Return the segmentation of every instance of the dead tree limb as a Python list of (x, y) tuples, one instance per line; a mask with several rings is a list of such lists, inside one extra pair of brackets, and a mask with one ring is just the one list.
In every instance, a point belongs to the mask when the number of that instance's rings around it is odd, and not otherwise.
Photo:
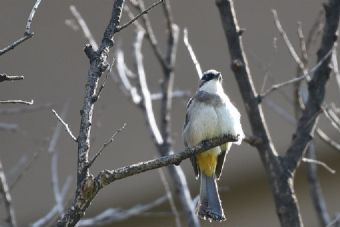
[[(256, 145), (263, 164), (266, 170), (272, 190), (276, 207), (276, 211), (280, 220), (282, 227), (299, 227), (303, 226), (293, 185), (295, 171), (301, 160), (308, 142), (312, 139), (314, 129), (324, 96), (325, 91), (324, 87), (329, 77), (330, 70), (328, 66), (330, 58), (330, 55), (316, 71), (314, 76), (309, 84), (310, 97), (301, 118), (298, 123), (297, 132), (296, 132), (291, 145), (287, 152), (286, 156), (282, 157), (278, 156), (266, 125), (261, 106), (258, 102), (257, 93), (253, 84), (252, 78), (245, 55), (241, 38), (242, 30), (239, 28), (232, 0), (215, 0), (219, 10), (223, 26), (227, 40), (231, 57), (231, 67), (235, 75), (246, 109), (252, 130), (253, 134), (261, 139), (261, 143)], [(339, 22), (340, 2), (336, 0), (331, 0), (325, 5), (326, 15), (326, 24), (323, 33), (323, 40), (318, 55), (318, 62), (331, 50), (337, 38), (336, 32)]]

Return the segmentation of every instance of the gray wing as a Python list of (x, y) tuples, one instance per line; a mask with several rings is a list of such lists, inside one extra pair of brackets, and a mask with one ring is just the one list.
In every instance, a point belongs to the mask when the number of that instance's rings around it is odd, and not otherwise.
[(219, 179), (221, 175), (224, 165), (225, 160), (228, 152), (231, 145), (231, 143), (226, 143), (228, 144), (225, 144), (221, 146), (220, 145), (221, 152), (219, 156), (218, 157), (215, 173), (216, 178)]
[[(192, 164), (194, 171), (196, 179), (197, 178), (199, 177), (199, 172), (198, 167), (196, 162), (196, 158), (197, 157), (193, 156), (189, 158), (191, 159), (190, 160)], [(190, 98), (190, 99), (187, 104), (186, 108), (187, 110), (186, 114), (185, 121), (184, 125), (183, 130), (185, 129), (190, 119), (190, 116), (188, 112), (189, 106), (192, 104), (193, 98)], [(188, 147), (188, 145), (186, 141), (184, 141), (185, 147)]]

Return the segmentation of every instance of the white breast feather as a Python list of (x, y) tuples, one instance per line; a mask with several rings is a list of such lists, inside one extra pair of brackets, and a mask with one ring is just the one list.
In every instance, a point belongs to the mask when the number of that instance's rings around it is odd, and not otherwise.
[(240, 114), (236, 107), (232, 104), (227, 96), (224, 92), (222, 85), (217, 81), (213, 80), (204, 84), (199, 90), (218, 95), (225, 100), (225, 104), (221, 106), (216, 107), (203, 103), (194, 101), (189, 107), (188, 111), (190, 114), (190, 120), (188, 124), (184, 130), (183, 135), (186, 142), (191, 146), (195, 145), (203, 140), (211, 138), (220, 136), (224, 134), (230, 134), (234, 136), (239, 135), (239, 140), (235, 143), (239, 145), (244, 137), (244, 135), (241, 124), (240, 119)]

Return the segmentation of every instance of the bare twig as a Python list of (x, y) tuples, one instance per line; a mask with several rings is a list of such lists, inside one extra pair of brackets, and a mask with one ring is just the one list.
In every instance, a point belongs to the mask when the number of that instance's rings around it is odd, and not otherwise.
[(304, 65), (300, 58), (296, 52), (294, 48), (287, 35), (282, 26), (278, 17), (277, 12), (275, 9), (272, 9), (272, 11), (274, 19), (275, 24), (282, 37), (286, 44), (288, 48), (291, 55), (295, 61), (296, 62), (297, 62), (300, 68), (304, 68)]
[(335, 170), (330, 167), (325, 163), (320, 161), (308, 158), (302, 158), (302, 161), (307, 163), (311, 163), (322, 166), (323, 167), (329, 172), (333, 174), (337, 173), (336, 172)]
[(37, 0), (34, 5), (27, 20), (25, 32), (23, 37), (15, 41), (11, 44), (4, 48), (0, 50), (0, 56), (13, 49), (20, 44), (27, 40), (31, 38), (34, 34), (35, 33), (31, 32), (31, 25), (36, 11), (39, 5), (42, 0)]
[(2, 196), (5, 203), (5, 206), (7, 214), (7, 221), (10, 227), (15, 227), (17, 226), (16, 221), (14, 210), (12, 202), (11, 193), (10, 195), (9, 189), (6, 178), (5, 174), (1, 161), (0, 162), (0, 193)]
[(340, 120), (336, 114), (328, 107), (324, 107), (326, 108), (323, 108), (323, 112), (325, 116), (330, 122), (334, 129), (337, 130), (338, 133), (340, 133)]
[(89, 165), (88, 168), (92, 166), (92, 165), (95, 161), (102, 153), (105, 148), (114, 141), (115, 137), (123, 130), (125, 129), (126, 125), (126, 123), (124, 123), (122, 127), (116, 130), (112, 135), (102, 146), (99, 150), (91, 160), (88, 165)]
[[(298, 27), (297, 31), (300, 43), (301, 55), (301, 61), (304, 67), (302, 70), (306, 69), (307, 68), (308, 60), (308, 54), (307, 47), (304, 36), (302, 28), (302, 23), (300, 22), (298, 22)], [(302, 65), (298, 65), (299, 67)]]
[[(135, 18), (136, 17), (128, 6), (129, 5), (125, 5), (124, 9), (130, 19), (131, 20)], [(137, 19), (136, 21), (135, 19), (134, 24), (138, 29), (144, 29), (142, 25), (141, 25)]]
[(146, 9), (141, 12), (128, 22), (126, 24), (119, 26), (116, 27), (116, 32), (118, 32), (124, 29), (133, 23), (138, 19), (145, 14), (147, 14), (151, 9), (164, 2), (164, 0), (158, 0), (160, 1), (156, 2), (151, 5)]
[(323, 131), (319, 128), (316, 131), (318, 136), (326, 143), (332, 147), (339, 152), (340, 152), (340, 143), (337, 142), (333, 140)]
[(162, 204), (166, 201), (167, 201), (167, 196), (163, 196), (149, 203), (145, 204), (139, 204), (126, 210), (118, 209), (114, 208), (110, 208), (106, 210), (94, 217), (80, 220), (76, 226), (79, 227), (85, 227), (96, 226), (107, 225), (115, 222), (122, 221), (141, 214), (158, 206)]
[(274, 91), (281, 88), (291, 84), (299, 82), (305, 79), (310, 80), (311, 74), (312, 76), (315, 72), (330, 56), (331, 55), (334, 48), (331, 48), (326, 55), (322, 57), (318, 63), (310, 70), (309, 71), (305, 71), (303, 75), (297, 76), (294, 78), (290, 80), (277, 84), (274, 85), (259, 96), (259, 101), (260, 101)]
[(34, 104), (34, 100), (32, 99), (31, 101), (19, 100), (8, 100), (0, 101), (0, 104), (19, 104), (32, 105)]
[(191, 45), (188, 38), (188, 31), (186, 27), (184, 30), (184, 38), (183, 36), (184, 43), (186, 46), (190, 56), (194, 64), (195, 68), (197, 72), (198, 77), (201, 78), (202, 74), (202, 70), (200, 65), (195, 54)]
[(181, 223), (179, 213), (176, 207), (176, 205), (173, 198), (169, 185), (167, 181), (164, 173), (162, 169), (160, 167), (159, 171), (160, 177), (166, 192), (167, 198), (169, 202), (172, 212), (175, 218), (176, 227), (180, 227), (182, 226)]
[[(145, 27), (146, 36), (148, 40), (157, 59), (162, 66), (163, 68), (168, 66), (166, 65), (165, 59), (158, 45), (158, 43), (155, 35), (152, 28), (151, 23), (147, 14), (146, 14), (141, 18), (144, 20), (142, 20)], [(141, 13), (145, 9), (143, 1), (139, 1), (135, 4), (133, 4), (135, 8), (136, 7)]]
[(92, 34), (85, 21), (77, 9), (74, 5), (70, 5), (70, 7), (69, 7), (71, 12), (77, 21), (82, 30), (85, 37), (90, 44), (93, 48), (95, 50), (99, 49), (98, 48), (97, 42), (95, 40)]
[(24, 42), (25, 41), (29, 39), (33, 36), (33, 33), (29, 34), (25, 34), (24, 36), (17, 40), (12, 43), (6, 47), (0, 50), (0, 56), (13, 49), (17, 46)]
[(70, 129), (68, 124), (66, 123), (65, 122), (58, 114), (53, 108), (52, 111), (58, 119), (62, 124), (64, 126), (65, 130), (74, 141), (77, 142), (77, 138), (74, 135)]
[(33, 18), (35, 14), (37, 9), (38, 9), (39, 5), (40, 4), (42, 0), (37, 0), (34, 5), (31, 11), (27, 21), (26, 26), (25, 35), (28, 34), (32, 34), (31, 30), (31, 26), (33, 19)]
[(58, 211), (59, 215), (63, 215), (64, 211), (63, 201), (63, 197), (59, 187), (59, 174), (58, 165), (59, 153), (56, 148), (56, 145), (60, 137), (61, 133), (61, 128), (64, 127), (69, 133), (71, 135), (69, 131), (68, 126), (61, 118), (65, 118), (69, 107), (68, 103), (66, 103), (63, 108), (61, 115), (61, 116), (58, 115), (55, 110), (52, 110), (59, 120), (59, 121), (55, 129), (51, 139), (47, 150), (51, 156), (51, 175), (52, 187), (55, 201)]
[(5, 73), (1, 74), (0, 75), (0, 82), (7, 81), (19, 80), (23, 80), (24, 78), (24, 76), (10, 76)]

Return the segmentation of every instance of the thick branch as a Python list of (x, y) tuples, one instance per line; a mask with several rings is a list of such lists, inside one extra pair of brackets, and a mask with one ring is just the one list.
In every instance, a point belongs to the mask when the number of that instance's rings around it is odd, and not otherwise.
[(292, 177), (287, 171), (278, 156), (269, 134), (263, 114), (261, 106), (258, 102), (256, 93), (244, 51), (241, 39), (242, 31), (239, 29), (232, 0), (216, 0), (216, 3), (219, 10), (223, 26), (227, 40), (232, 63), (231, 67), (235, 75), (245, 106), (252, 130), (252, 134), (259, 139), (260, 143), (256, 144), (260, 156), (267, 173), (275, 200), (276, 210), (281, 222), (282, 227), (289, 227), (302, 226), (302, 221), (300, 216), (292, 182)]
[(106, 29), (103, 37), (102, 42), (97, 52), (94, 52), (91, 46), (87, 46), (85, 50), (86, 53), (92, 53), (92, 55), (87, 54), (90, 59), (90, 68), (88, 74), (88, 79), (86, 84), (84, 101), (82, 110), (81, 111), (81, 118), (79, 134), (78, 141), (78, 159), (77, 182), (78, 188), (80, 187), (81, 181), (85, 179), (85, 177), (89, 175), (88, 164), (88, 154), (90, 147), (90, 137), (93, 112), (94, 105), (93, 98), (95, 94), (99, 79), (108, 66), (107, 59), (109, 50), (114, 44), (113, 40), (116, 29), (120, 22), (121, 16), (122, 11), (125, 0), (118, 0), (114, 2), (112, 12), (112, 16)]
[(208, 140), (206, 140), (195, 146), (191, 148), (187, 148), (183, 151), (170, 155), (165, 156), (144, 162), (142, 162), (123, 167), (113, 170), (107, 170), (101, 171), (95, 179), (98, 183), (100, 188), (108, 184), (121, 179), (151, 170), (171, 165), (180, 165), (181, 161), (190, 157), (197, 154), (210, 149), (224, 143), (229, 142), (234, 142), (238, 140), (229, 135), (223, 135), (225, 136), (215, 138)]
[[(306, 147), (314, 135), (315, 127), (318, 121), (318, 116), (322, 111), (321, 107), (325, 96), (325, 86), (329, 78), (331, 70), (329, 66), (331, 58), (329, 55), (324, 62), (317, 69), (312, 79), (308, 84), (308, 93), (309, 91), (308, 100), (305, 109), (302, 114), (301, 118), (299, 119), (297, 128), (292, 142), (287, 152), (286, 162), (287, 166), (291, 172), (294, 172), (301, 160), (305, 151)], [(320, 48), (317, 54), (318, 62), (320, 62), (323, 57), (333, 48), (337, 39), (337, 29), (339, 24), (340, 8), (340, 2), (337, 0), (330, 0), (328, 4), (324, 6), (326, 19)]]
[[(323, 195), (320, 183), (318, 179), (317, 172), (317, 164), (313, 163), (308, 163), (308, 172), (307, 176), (309, 184), (309, 188), (313, 202), (317, 215), (318, 215), (321, 226), (327, 226), (331, 219), (327, 210), (327, 207)], [(313, 141), (308, 147), (307, 156), (311, 159), (316, 159), (316, 156), (315, 145)]]
[(150, 129), (152, 134), (153, 140), (155, 142), (156, 146), (161, 146), (159, 145), (163, 144), (163, 139), (157, 124), (153, 109), (150, 91), (149, 91), (146, 79), (144, 67), (143, 62), (143, 56), (141, 52), (143, 38), (145, 34), (143, 30), (139, 30), (137, 33), (136, 37), (136, 41), (134, 45), (135, 55), (135, 62), (137, 70), (138, 78), (138, 84), (141, 96), (142, 96), (142, 108), (145, 113), (147, 123)]

